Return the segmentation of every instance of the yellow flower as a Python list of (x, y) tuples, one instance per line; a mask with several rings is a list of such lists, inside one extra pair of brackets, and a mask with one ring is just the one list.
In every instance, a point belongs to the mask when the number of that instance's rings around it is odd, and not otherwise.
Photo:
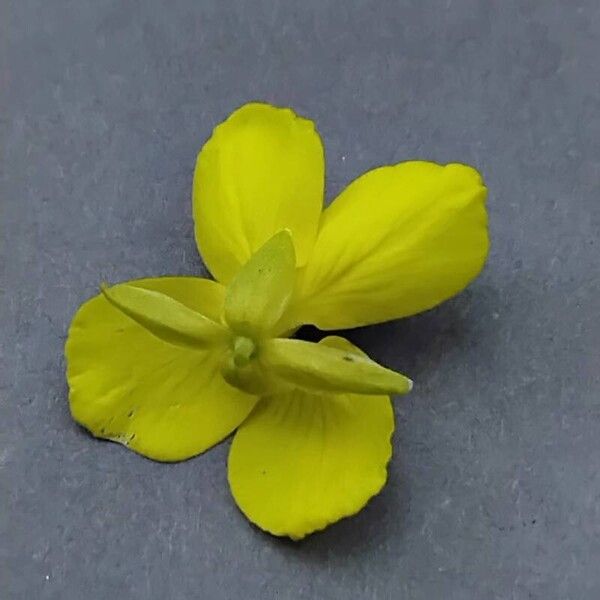
[(240, 108), (216, 129), (199, 154), (194, 179), (194, 216), (199, 250), (216, 281), (191, 277), (145, 279), (109, 287), (80, 307), (70, 328), (66, 348), (72, 417), (97, 436), (117, 441), (148, 457), (164, 461), (181, 460), (203, 452), (238, 428), (229, 452), (228, 473), (233, 497), (246, 516), (264, 530), (297, 539), (360, 510), (386, 481), (394, 421), (388, 393), (405, 393), (412, 387), (409, 379), (374, 363), (343, 337), (327, 337), (318, 344), (285, 338), (302, 324), (311, 323), (325, 330), (352, 327), (402, 317), (430, 308), (464, 288), (481, 270), (488, 250), (485, 188), (478, 173), (468, 166), (410, 162), (372, 170), (354, 181), (324, 212), (324, 152), (313, 123), (288, 110), (252, 102)]

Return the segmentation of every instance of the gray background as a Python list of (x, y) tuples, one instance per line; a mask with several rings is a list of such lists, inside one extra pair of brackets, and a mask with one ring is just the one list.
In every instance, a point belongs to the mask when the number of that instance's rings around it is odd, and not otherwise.
[[(1, 597), (7, 599), (339, 598), (468, 599), (600, 599), (599, 231), (600, 227), (600, 6), (597, 1), (508, 0), (243, 2), (211, 1), (4, 1), (0, 2), (1, 196), (1, 375), (0, 379)], [(397, 430), (388, 486), (361, 514), (297, 544), (274, 539), (247, 524), (229, 496), (225, 467), (228, 442), (197, 459), (169, 467), (146, 460), (117, 445), (93, 440), (69, 419), (62, 350), (69, 321), (80, 302), (95, 292), (101, 278), (117, 281), (141, 276), (205, 273), (194, 245), (189, 197), (195, 155), (213, 127), (235, 107), (252, 98), (290, 106), (315, 119), (326, 143), (329, 200), (349, 181), (370, 167), (417, 157), (475, 164), (487, 179), (493, 248), (485, 272), (466, 292), (437, 309), (414, 318), (353, 332), (351, 337), (376, 358), (410, 374), (418, 384), (411, 396), (396, 400)]]

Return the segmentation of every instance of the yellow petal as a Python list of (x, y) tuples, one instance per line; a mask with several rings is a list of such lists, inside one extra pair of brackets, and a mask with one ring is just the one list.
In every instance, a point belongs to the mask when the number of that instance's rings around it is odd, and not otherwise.
[(249, 257), (277, 232), (286, 228), (291, 231), (295, 245), (297, 264), (304, 265), (315, 239), (322, 206), (324, 183), (324, 154), (321, 141), (312, 121), (299, 117), (290, 109), (277, 108), (263, 103), (249, 103), (236, 110), (216, 128), (198, 156), (193, 185), (193, 206), (196, 239), (204, 261), (215, 278), (227, 284)]
[[(139, 453), (154, 459), (164, 461), (182, 460), (204, 451), (225, 438), (244, 420), (254, 406), (256, 399), (228, 385), (220, 375), (221, 356), (219, 352), (192, 349), (173, 345), (159, 339), (111, 305), (104, 296), (98, 295), (82, 305), (73, 319), (66, 344), (67, 376), (70, 389), (69, 400), (73, 418), (96, 436), (119, 442)], [(168, 295), (187, 307), (218, 321), (223, 310), (224, 288), (213, 281), (189, 277), (167, 277), (129, 282), (134, 286)]]
[(462, 290), (482, 269), (488, 250), (487, 216), (485, 206), (486, 189), (477, 171), (465, 165), (451, 164), (444, 166), (426, 162), (406, 162), (394, 166), (378, 168), (363, 175), (349, 185), (324, 213), (318, 237), (310, 260), (300, 277), (296, 294), (282, 329), (291, 328), (301, 323), (312, 323), (323, 329), (348, 328), (404, 317), (430, 308)]
[[(249, 520), (271, 534), (299, 539), (342, 518), (356, 513), (384, 486), (387, 476), (387, 466), (392, 450), (390, 440), (394, 427), (393, 411), (388, 396), (365, 396), (350, 394), (322, 394), (296, 390), (262, 399), (253, 412), (236, 433), (230, 451), (228, 465), (229, 483), (236, 503)], [(359, 351), (348, 342), (343, 342), (347, 350)], [(339, 347), (339, 339), (322, 342)]]
[(288, 229), (276, 234), (257, 251), (235, 276), (226, 292), (224, 312), (225, 320), (236, 334), (261, 337), (267, 335), (279, 320), (287, 307), (293, 292), (295, 277), (295, 258), (293, 242)]

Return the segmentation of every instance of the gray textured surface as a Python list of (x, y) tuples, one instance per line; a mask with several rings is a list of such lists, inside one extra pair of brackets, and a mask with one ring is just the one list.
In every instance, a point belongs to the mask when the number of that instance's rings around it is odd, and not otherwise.
[[(361, 2), (205, 2), (11, 1), (0, 2), (1, 300), (0, 597), (11, 600), (262, 598), (544, 599), (596, 600), (600, 595), (599, 225), (600, 221), (600, 9), (597, 0)], [(388, 487), (361, 514), (299, 544), (278, 541), (249, 526), (231, 501), (225, 477), (226, 443), (202, 457), (172, 467), (150, 462), (114, 444), (93, 441), (68, 418), (62, 349), (69, 320), (79, 303), (94, 292), (101, 278), (117, 281), (146, 275), (202, 273), (193, 239), (189, 200), (194, 156), (214, 125), (236, 106), (254, 97), (289, 106), (317, 120), (328, 154), (328, 197), (370, 166), (416, 157), (472, 163), (484, 173), (489, 185), (493, 251), (483, 276), (463, 294), (438, 309), (406, 321), (355, 331), (351, 337), (377, 358), (409, 373), (418, 383), (413, 395), (396, 403), (397, 431)]]

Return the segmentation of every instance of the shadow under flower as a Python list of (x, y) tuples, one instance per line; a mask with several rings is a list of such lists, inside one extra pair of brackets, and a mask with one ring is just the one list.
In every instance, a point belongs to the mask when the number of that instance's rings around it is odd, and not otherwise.
[(469, 314), (472, 309), (471, 294), (468, 289), (462, 294), (433, 309), (408, 318), (354, 329), (324, 332), (312, 326), (304, 326), (295, 334), (297, 338), (315, 342), (329, 335), (338, 335), (346, 338), (356, 345), (378, 363), (403, 373), (410, 377), (416, 382), (422, 378), (426, 378), (431, 369), (436, 367), (446, 351), (454, 351), (469, 342), (470, 318)]

